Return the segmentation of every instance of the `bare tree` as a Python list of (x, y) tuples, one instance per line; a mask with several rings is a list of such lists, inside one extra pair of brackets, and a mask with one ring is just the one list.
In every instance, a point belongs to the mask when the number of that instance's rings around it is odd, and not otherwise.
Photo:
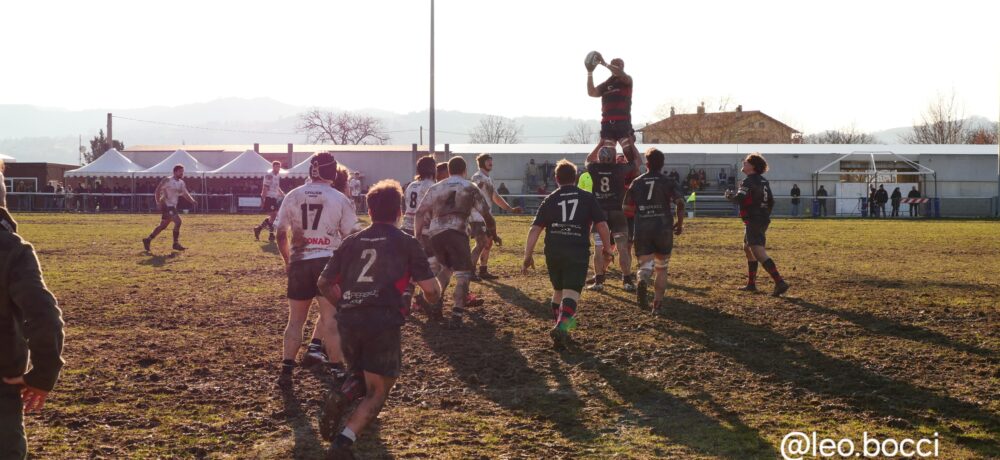
[(803, 143), (812, 144), (878, 144), (879, 142), (871, 134), (858, 131), (854, 125), (838, 130), (829, 130), (804, 136)]
[(567, 132), (561, 143), (566, 144), (593, 144), (596, 140), (596, 134), (590, 124), (584, 122), (580, 122)]
[(966, 136), (965, 143), (970, 144), (980, 144), (989, 145), (998, 143), (998, 131), (1000, 131), (1000, 122), (990, 127), (982, 126), (969, 130)]
[(913, 125), (911, 133), (899, 136), (902, 142), (913, 144), (960, 144), (965, 142), (966, 136), (966, 121), (964, 117), (964, 111), (956, 101), (956, 97), (953, 91), (949, 96), (939, 94), (936, 100), (931, 102), (921, 117), (921, 122)]
[(500, 116), (490, 115), (480, 119), (480, 125), (469, 132), (470, 142), (474, 144), (515, 144), (520, 142), (522, 127), (513, 120)]
[(298, 131), (307, 134), (307, 142), (318, 144), (323, 144), (327, 143), (339, 145), (367, 145), (371, 144), (380, 145), (386, 144), (390, 138), (384, 131), (381, 121), (374, 117), (346, 112), (337, 113), (313, 109), (299, 115)]

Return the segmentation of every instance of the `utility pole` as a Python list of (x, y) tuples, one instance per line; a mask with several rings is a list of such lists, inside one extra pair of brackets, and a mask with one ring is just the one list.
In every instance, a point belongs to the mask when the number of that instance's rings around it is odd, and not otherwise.
[(430, 26), (430, 96), (429, 119), (429, 154), (437, 160), (435, 153), (435, 100), (434, 91), (435, 87), (434, 74), (434, 0), (430, 0), (431, 11)]
[(112, 126), (112, 113), (107, 113), (107, 146), (106, 144), (107, 149), (111, 149), (114, 145), (113, 141)]
[(419, 135), (419, 145), (423, 145), (423, 126), (421, 125), (419, 129), (420, 134)]

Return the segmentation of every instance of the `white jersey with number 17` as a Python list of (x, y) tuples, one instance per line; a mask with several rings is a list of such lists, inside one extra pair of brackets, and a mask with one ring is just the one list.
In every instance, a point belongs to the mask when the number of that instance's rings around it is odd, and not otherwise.
[(331, 257), (335, 249), (339, 247), (343, 239), (351, 233), (358, 221), (351, 200), (325, 182), (312, 182), (294, 189), (286, 194), (278, 213), (275, 223), (276, 228), (290, 229), (290, 239), (291, 249), (290, 262), (325, 257)]

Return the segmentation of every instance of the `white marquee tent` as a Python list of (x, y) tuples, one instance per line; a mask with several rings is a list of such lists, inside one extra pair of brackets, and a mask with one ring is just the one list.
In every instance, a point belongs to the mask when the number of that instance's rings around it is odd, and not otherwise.
[(185, 170), (185, 175), (196, 176), (201, 176), (212, 169), (201, 163), (187, 152), (183, 150), (177, 150), (168, 157), (150, 168), (140, 171), (135, 174), (136, 177), (165, 177), (171, 175), (175, 165), (179, 164), (184, 166)]
[(136, 164), (123, 155), (118, 150), (112, 148), (107, 151), (96, 160), (80, 168), (66, 172), (64, 177), (88, 177), (92, 178), (103, 177), (131, 177), (136, 173), (144, 170), (144, 168)]
[(234, 159), (217, 169), (206, 173), (206, 178), (261, 178), (271, 170), (271, 163), (262, 157), (253, 150), (247, 150)]

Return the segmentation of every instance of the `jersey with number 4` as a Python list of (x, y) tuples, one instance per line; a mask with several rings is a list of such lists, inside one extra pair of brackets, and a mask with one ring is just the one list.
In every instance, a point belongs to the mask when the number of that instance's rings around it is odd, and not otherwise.
[(430, 179), (412, 181), (406, 188), (404, 195), (404, 208), (405, 210), (403, 218), (402, 228), (412, 232), (414, 229), (415, 217), (417, 209), (421, 201), (424, 197), (429, 189), (435, 182)]
[(585, 250), (589, 248), (591, 227), (594, 223), (606, 221), (607, 217), (593, 194), (582, 190), (574, 185), (564, 185), (545, 198), (541, 204), (532, 225), (540, 226), (546, 229), (545, 240), (546, 251), (555, 250)]
[(455, 230), (466, 234), (470, 216), (473, 210), (477, 211), (484, 215), (490, 214), (490, 207), (479, 188), (469, 181), (457, 176), (452, 176), (432, 185), (425, 195), (424, 199), (420, 201), (417, 212), (430, 217), (430, 224), (427, 234), (433, 236), (446, 230)]
[(390, 224), (377, 223), (345, 239), (325, 268), (323, 276), (341, 287), (342, 296), (338, 305), (340, 309), (364, 307), (398, 308), (403, 303), (402, 296), (411, 280), (418, 282), (430, 279), (434, 276), (430, 269), (427, 257), (417, 240)]
[(320, 182), (312, 182), (289, 191), (283, 200), (274, 224), (277, 229), (290, 228), (291, 249), (290, 262), (332, 256), (335, 249), (340, 246), (343, 239), (354, 229), (357, 219), (350, 199), (326, 183)]

